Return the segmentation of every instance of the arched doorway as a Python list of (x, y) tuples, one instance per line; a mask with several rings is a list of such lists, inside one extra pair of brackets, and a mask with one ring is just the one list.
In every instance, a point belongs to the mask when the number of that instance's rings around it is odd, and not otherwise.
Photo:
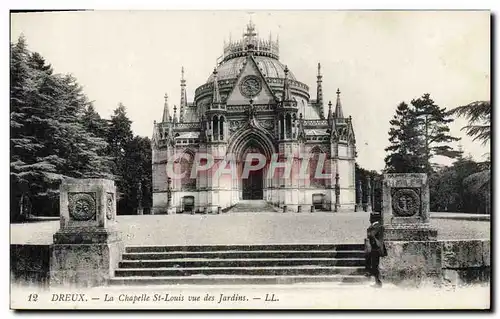
[[(235, 159), (237, 163), (236, 175), (233, 181), (234, 188), (233, 189), (236, 193), (234, 199), (236, 201), (245, 199), (256, 200), (269, 200), (270, 192), (273, 186), (273, 179), (267, 176), (268, 165), (272, 156), (276, 152), (276, 148), (273, 142), (272, 136), (267, 132), (259, 128), (251, 127), (245, 127), (230, 136), (228, 143), (227, 155)], [(247, 163), (245, 162), (248, 153), (255, 153), (262, 154), (266, 161), (266, 164), (262, 169), (251, 171), (247, 179), (242, 177), (245, 165), (256, 165), (257, 159)]]
[(240, 172), (241, 170), (241, 192), (243, 200), (263, 200), (264, 179), (266, 167), (267, 165), (259, 169), (253, 170), (248, 170), (248, 176), (244, 175), (245, 167), (255, 167), (259, 165), (259, 159), (247, 155), (252, 154), (260, 154), (264, 155), (262, 148), (258, 145), (255, 142), (251, 141), (244, 150), (240, 161), (241, 165)]

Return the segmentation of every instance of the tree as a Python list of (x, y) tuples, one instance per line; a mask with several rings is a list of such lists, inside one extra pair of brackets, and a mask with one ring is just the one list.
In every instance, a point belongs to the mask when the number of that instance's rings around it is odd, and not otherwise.
[(135, 214), (138, 208), (144, 208), (146, 212), (149, 211), (152, 205), (152, 177), (151, 154), (151, 142), (149, 138), (136, 136), (127, 144), (125, 151), (126, 152), (124, 168), (127, 173), (123, 178), (123, 192), (127, 195), (123, 197), (123, 201), (121, 205), (122, 213), (127, 214)]
[(367, 181), (370, 180), (372, 196), (371, 199), (373, 211), (381, 212), (381, 200), (382, 202), (381, 191), (382, 186), (381, 183), (382, 175), (374, 170), (367, 170), (361, 167), (355, 162), (356, 190), (356, 196), (355, 198), (357, 202), (360, 195), (359, 190), (358, 183), (361, 182), (362, 189), (361, 190), (362, 194), (361, 202), (366, 203), (368, 198), (367, 189)]
[(465, 158), (461, 156), (458, 160), (454, 162), (452, 166), (442, 168), (429, 175), (430, 201), (430, 210), (435, 211), (460, 212), (474, 213), (483, 212), (488, 208), (488, 199), (480, 194), (476, 193), (466, 186), (467, 182), (468, 176), (475, 175), (481, 171), (481, 163), (477, 163), (470, 158)]
[(455, 108), (450, 111), (450, 115), (455, 115), (459, 117), (465, 117), (468, 121), (468, 125), (463, 127), (462, 130), (465, 130), (467, 135), (473, 137), (473, 140), (482, 142), (483, 145), (490, 141), (491, 133), (491, 105), (490, 101), (476, 101), (466, 105)]
[(10, 160), (11, 172), (10, 176), (11, 188), (11, 219), (23, 218), (24, 214), (29, 214), (27, 202), (30, 196), (29, 191), (42, 188), (33, 182), (31, 174), (24, 172), (17, 168), (25, 164), (27, 160), (32, 157), (31, 153), (43, 147), (41, 143), (29, 136), (25, 134), (26, 128), (24, 124), (25, 120), (29, 117), (29, 109), (30, 101), (36, 91), (34, 79), (34, 72), (30, 67), (28, 62), (30, 53), (27, 48), (26, 40), (22, 34), (16, 43), (10, 43), (10, 130), (11, 128), (10, 151), (11, 156)]
[(422, 143), (420, 139), (416, 124), (416, 119), (414, 115), (414, 111), (404, 102), (401, 102), (396, 109), (396, 113), (391, 121), (390, 120), (391, 127), (389, 131), (389, 139), (390, 145), (384, 150), (389, 153), (385, 159), (387, 173), (393, 173), (422, 172), (423, 168), (422, 158), (419, 153)]
[(109, 159), (100, 155), (107, 146), (106, 141), (87, 131), (82, 122), (83, 111), (89, 104), (75, 78), (70, 75), (54, 74), (51, 66), (47, 64), (40, 54), (29, 52), (22, 36), (16, 44), (11, 45), (11, 136), (10, 142), (11, 150), (10, 158), (12, 199), (11, 217), (15, 219), (21, 217), (26, 196), (39, 213), (44, 209), (50, 210), (57, 202), (58, 187), (61, 180), (68, 177), (109, 177)]
[(131, 120), (127, 117), (126, 108), (121, 102), (114, 111), (109, 124), (108, 135), (108, 141), (109, 145), (108, 154), (113, 158), (113, 167), (112, 171), (115, 176), (115, 181), (117, 188), (118, 195), (117, 198), (118, 203), (117, 204), (118, 212), (122, 214), (130, 211), (129, 199), (132, 188), (130, 184), (130, 171), (127, 170), (131, 167), (127, 163), (127, 156), (126, 152), (128, 145), (133, 140), (133, 134), (131, 128)]
[(390, 146), (385, 149), (388, 154), (385, 160), (387, 172), (396, 172), (400, 173), (417, 172), (432, 173), (433, 167), (431, 160), (434, 156), (444, 156), (452, 158), (459, 156), (460, 152), (453, 149), (445, 143), (456, 141), (460, 139), (450, 135), (448, 126), (453, 120), (449, 116), (445, 108), (439, 108), (431, 98), (429, 94), (424, 94), (422, 97), (412, 100), (410, 106), (403, 102), (398, 105), (396, 113), (390, 123), (389, 138)]
[(421, 97), (417, 99), (413, 99), (411, 103), (414, 109), (415, 123), (419, 132), (419, 134), (423, 140), (424, 171), (428, 173), (432, 172), (431, 159), (435, 156), (443, 156), (451, 158), (456, 158), (459, 156), (459, 152), (451, 148), (447, 143), (461, 140), (450, 135), (449, 123), (453, 122), (445, 108), (441, 108), (430, 98), (430, 94), (426, 93)]
[[(467, 135), (473, 137), (473, 141), (479, 141), (484, 145), (490, 142), (491, 134), (491, 105), (490, 101), (476, 101), (463, 106), (460, 106), (451, 110), (450, 114), (461, 117), (465, 117), (468, 121), (468, 125), (464, 126), (461, 130), (465, 130)], [(490, 159), (480, 164), (481, 171), (472, 174), (464, 179), (464, 186), (475, 195), (483, 197), (486, 201), (485, 210), (488, 214), (490, 211), (491, 189), (491, 176)]]
[(109, 134), (108, 121), (101, 118), (99, 114), (96, 112), (94, 106), (90, 102), (84, 111), (82, 118), (82, 122), (86, 129), (88, 131), (92, 133), (96, 136), (107, 140)]

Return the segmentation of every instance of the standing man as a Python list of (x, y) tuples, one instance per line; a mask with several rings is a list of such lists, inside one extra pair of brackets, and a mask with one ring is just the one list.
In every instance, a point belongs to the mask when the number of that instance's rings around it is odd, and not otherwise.
[(367, 230), (367, 238), (365, 241), (365, 246), (367, 269), (369, 273), (369, 276), (374, 276), (376, 282), (374, 287), (382, 287), (382, 283), (380, 277), (379, 262), (380, 264), (380, 257), (384, 257), (387, 256), (385, 246), (383, 240), (383, 227), (379, 221), (375, 221)]

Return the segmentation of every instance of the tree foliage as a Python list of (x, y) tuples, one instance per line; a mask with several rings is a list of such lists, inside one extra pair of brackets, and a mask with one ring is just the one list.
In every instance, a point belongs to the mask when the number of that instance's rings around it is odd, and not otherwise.
[[(136, 138), (140, 141), (135, 143), (131, 129), (131, 121), (127, 118), (124, 105), (120, 105), (111, 119), (110, 123), (100, 117), (74, 77), (70, 75), (56, 74), (40, 54), (28, 50), (25, 38), (21, 36), (16, 43), (11, 43), (10, 70), (10, 170), (11, 194), (11, 220), (25, 219), (27, 214), (58, 214), (58, 190), (60, 182), (66, 178), (111, 178), (116, 180), (118, 188), (126, 190), (125, 195), (127, 199), (130, 194), (129, 185), (135, 184), (138, 179), (142, 180), (145, 196), (151, 196), (146, 179), (151, 175), (147, 170), (151, 161), (149, 139)], [(127, 160), (127, 155), (133, 159)]]
[[(465, 118), (468, 120), (468, 124), (461, 129), (466, 131), (466, 134), (472, 137), (474, 141), (479, 141), (484, 145), (490, 141), (491, 137), (491, 105), (490, 101), (477, 101), (455, 108), (450, 111), (450, 114)], [(487, 202), (486, 211), (490, 212), (491, 200), (491, 173), (490, 160), (488, 157), (488, 160), (480, 164), (480, 171), (472, 173), (464, 179), (464, 187), (473, 194), (483, 199)]]
[(385, 159), (387, 172), (391, 173), (396, 172), (401, 173), (418, 172), (422, 172), (424, 166), (421, 154), (421, 141), (417, 127), (414, 111), (407, 103), (403, 102), (398, 105), (395, 114), (390, 122), (389, 139), (390, 144), (385, 150), (388, 154)]
[(390, 145), (385, 149), (388, 154), (385, 159), (386, 165), (386, 172), (395, 173), (412, 173), (421, 172), (430, 173), (434, 170), (431, 161), (435, 156), (443, 156), (451, 158), (457, 158), (461, 153), (453, 149), (447, 144), (454, 141), (458, 141), (460, 139), (450, 135), (449, 124), (454, 120), (449, 115), (445, 108), (441, 108), (431, 99), (429, 94), (424, 94), (422, 97), (412, 100), (409, 106), (404, 102), (400, 103), (396, 109), (393, 119), (390, 121), (389, 140)]
[(453, 165), (439, 169), (434, 172), (429, 176), (430, 200), (430, 211), (450, 212), (483, 213), (489, 213), (489, 197), (487, 192), (479, 192), (469, 187), (470, 180), (470, 176), (477, 176), (482, 174), (483, 164), (474, 161), (470, 158), (466, 158), (460, 157)]
[(430, 98), (430, 94), (426, 93), (421, 98), (411, 100), (414, 111), (415, 122), (422, 143), (424, 159), (424, 171), (428, 173), (432, 172), (431, 159), (435, 156), (442, 156), (452, 158), (456, 158), (460, 155), (460, 151), (455, 150), (447, 144), (451, 142), (459, 141), (461, 139), (450, 135), (450, 131), (449, 124), (454, 121), (449, 115), (445, 108), (441, 108)]
[(472, 136), (474, 141), (480, 141), (483, 145), (489, 142), (491, 137), (491, 105), (490, 101), (476, 101), (466, 105), (455, 108), (450, 111), (450, 115), (455, 115), (459, 117), (465, 117), (468, 121), (468, 125), (462, 128), (462, 130), (465, 130), (467, 135)]

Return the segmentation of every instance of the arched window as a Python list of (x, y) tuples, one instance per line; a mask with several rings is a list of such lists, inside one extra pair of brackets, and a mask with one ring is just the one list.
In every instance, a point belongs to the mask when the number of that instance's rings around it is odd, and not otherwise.
[(292, 119), (290, 114), (288, 112), (286, 115), (286, 133), (285, 138), (291, 138), (292, 136)]
[(213, 131), (213, 139), (216, 140), (218, 139), (219, 135), (219, 121), (216, 115), (215, 116), (214, 114), (212, 123), (213, 123), (212, 127)]
[[(309, 161), (309, 170), (310, 186), (315, 187), (326, 187), (326, 178), (320, 175), (326, 174), (326, 155), (320, 148), (316, 147), (312, 149)], [(317, 170), (322, 169), (319, 171)], [(320, 168), (317, 167), (320, 166)]]
[(284, 136), (285, 128), (284, 115), (282, 114), (281, 113), (279, 121), (280, 127), (280, 131), (279, 133), (280, 139), (284, 139), (285, 138)]
[(181, 186), (182, 190), (195, 190), (196, 188), (196, 175), (195, 177), (194, 175), (192, 179), (191, 173), (194, 160), (194, 155), (191, 151), (186, 151), (183, 155), (180, 160), (180, 172), (178, 173), (185, 173), (181, 180)]
[(221, 116), (220, 119), (220, 140), (224, 140), (224, 124), (225, 120), (224, 116)]

